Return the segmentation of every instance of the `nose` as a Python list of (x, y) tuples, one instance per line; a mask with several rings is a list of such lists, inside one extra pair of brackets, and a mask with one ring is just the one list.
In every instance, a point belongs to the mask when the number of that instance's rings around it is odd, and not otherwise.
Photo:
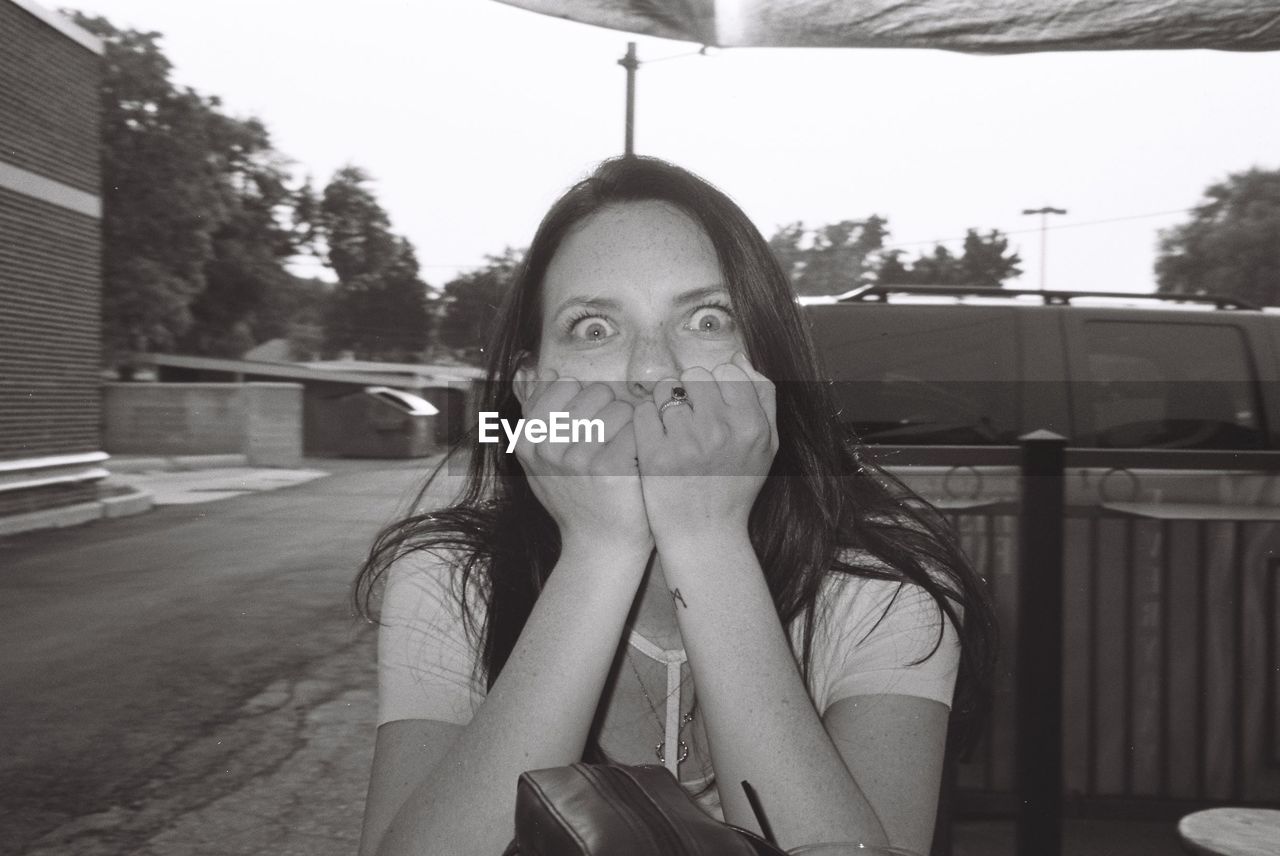
[(680, 364), (676, 354), (667, 338), (660, 332), (636, 338), (630, 353), (627, 367), (626, 384), (628, 393), (638, 399), (647, 399), (651, 398), (655, 384), (664, 378), (678, 377), (681, 370)]

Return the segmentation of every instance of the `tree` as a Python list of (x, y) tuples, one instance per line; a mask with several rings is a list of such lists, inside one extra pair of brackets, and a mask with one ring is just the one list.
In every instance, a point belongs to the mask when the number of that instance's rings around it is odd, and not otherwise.
[(869, 283), (892, 285), (944, 285), (1000, 287), (1004, 281), (1021, 275), (1020, 256), (1009, 251), (1008, 238), (995, 229), (984, 234), (975, 229), (967, 229), (962, 255), (957, 256), (940, 243), (907, 262), (904, 250), (884, 248), (889, 232), (887, 219), (874, 214), (865, 220), (847, 220), (810, 230), (798, 221), (779, 227), (769, 241), (770, 246), (800, 295), (824, 295), (839, 294)]
[(272, 149), (268, 133), (260, 122), (224, 116), (217, 98), (205, 98), (188, 88), (177, 88), (168, 80), (171, 66), (159, 47), (160, 33), (116, 29), (105, 19), (76, 13), (77, 23), (105, 40), (105, 70), (100, 102), (103, 120), (104, 356), (112, 364), (134, 351), (172, 351), (233, 356), (283, 329), (284, 323), (269, 316), (275, 292), (293, 287), (284, 263), (306, 237), (290, 220), (296, 194), (288, 189), (288, 164)]
[(807, 242), (808, 231), (802, 222), (798, 221), (778, 227), (768, 241), (769, 246), (782, 268), (794, 285), (803, 271), (808, 251), (807, 247), (803, 246)]
[(256, 316), (253, 337), (257, 343), (277, 338), (288, 339), (292, 360), (319, 359), (323, 354), (323, 327), (324, 315), (333, 287), (320, 279), (291, 276), (268, 293)]
[(965, 285), (961, 259), (954, 256), (943, 244), (936, 244), (930, 253), (922, 253), (910, 264), (910, 279), (912, 284), (925, 285)]
[(486, 264), (482, 267), (459, 276), (444, 286), (438, 320), (438, 337), (441, 344), (452, 350), (457, 357), (467, 362), (478, 363), (483, 359), (482, 350), (486, 343), (496, 313), (513, 285), (515, 276), (524, 259), (525, 251), (507, 247), (501, 254), (486, 256)]
[(1020, 256), (1015, 252), (1009, 252), (1009, 239), (997, 230), (991, 229), (984, 238), (976, 229), (967, 229), (960, 266), (964, 284), (983, 287), (1003, 287), (1006, 280), (1019, 277), (1022, 273)]
[(876, 273), (876, 284), (886, 285), (909, 284), (913, 282), (912, 271), (909, 266), (902, 261), (905, 250), (886, 250), (881, 256), (881, 260)]
[(808, 231), (801, 221), (781, 226), (769, 240), (770, 246), (800, 295), (830, 295), (849, 291), (868, 280), (876, 266), (876, 255), (888, 234), (887, 221), (875, 214), (865, 220), (846, 220)]
[(216, 115), (210, 117), (214, 151), (224, 158), (219, 171), (222, 178), (224, 219), (213, 235), (209, 255), (204, 267), (205, 288), (190, 304), (192, 324), (178, 342), (186, 353), (237, 357), (259, 342), (285, 335), (290, 319), (281, 312), (299, 309), (298, 301), (313, 293), (284, 267), (288, 259), (300, 251), (304, 236), (291, 221), (298, 193), (289, 189), (287, 167), (271, 147), (266, 129), (255, 120), (242, 121)]
[(107, 20), (76, 14), (77, 23), (105, 40), (105, 72), (101, 95), (103, 139), (104, 347), (112, 356), (133, 350), (170, 350), (190, 324), (189, 303), (204, 287), (203, 267), (210, 250), (213, 231), (222, 218), (221, 202), (206, 155), (206, 105), (194, 92), (174, 88), (168, 78), (171, 66), (158, 47), (159, 33), (116, 30)]
[(428, 287), (419, 277), (419, 267), (413, 247), (403, 238), (391, 233), (389, 217), (369, 188), (370, 177), (357, 167), (349, 166), (339, 170), (323, 191), (319, 206), (319, 230), (327, 246), (327, 261), (338, 276), (338, 284), (331, 297), (324, 321), (326, 350), (349, 351), (364, 359), (412, 360), (419, 357), (429, 341)]
[(1155, 269), (1158, 292), (1177, 294), (1215, 294), (1229, 296), (1263, 305), (1280, 305), (1280, 170), (1253, 169), (1229, 175), (1226, 180), (1212, 185), (1206, 190), (1204, 202), (1195, 209), (1189, 222), (1161, 231)]
[(942, 244), (938, 244), (930, 251), (922, 252), (911, 262), (904, 262), (902, 250), (889, 250), (882, 254), (876, 277), (877, 283), (889, 285), (933, 285), (983, 287), (1002, 287), (1005, 281), (1021, 275), (1021, 257), (1008, 251), (1008, 238), (996, 230), (990, 230), (984, 237), (977, 229), (968, 229), (964, 241), (962, 255), (956, 256)]

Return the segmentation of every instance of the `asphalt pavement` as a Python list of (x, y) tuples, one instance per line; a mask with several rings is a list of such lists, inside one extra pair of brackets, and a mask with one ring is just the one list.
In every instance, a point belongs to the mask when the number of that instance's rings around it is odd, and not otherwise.
[[(209, 490), (206, 502), (169, 505), (138, 516), (0, 538), (0, 743), (0, 854), (57, 856), (297, 853), (350, 854), (355, 850), (371, 751), (375, 713), (373, 628), (354, 618), (348, 600), (350, 582), (377, 529), (410, 504), (430, 460), (390, 461), (307, 461), (304, 469), (330, 473), (287, 486), (241, 494)], [(229, 475), (224, 472), (185, 474), (190, 486)]]

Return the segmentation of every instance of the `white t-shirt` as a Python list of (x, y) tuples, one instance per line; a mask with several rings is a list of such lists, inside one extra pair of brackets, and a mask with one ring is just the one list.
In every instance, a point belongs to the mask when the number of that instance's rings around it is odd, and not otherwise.
[[(832, 572), (824, 583), (817, 611), (808, 689), (820, 716), (839, 699), (855, 696), (898, 694), (932, 699), (950, 707), (958, 667), (960, 648), (956, 630), (926, 591), (917, 585)], [(379, 723), (407, 719), (428, 719), (466, 725), (484, 700), (485, 688), (476, 678), (476, 652), (467, 639), (446, 563), (416, 552), (391, 566), (383, 598), (378, 643)], [(792, 649), (800, 655), (804, 622), (802, 617), (791, 628)], [(712, 815), (719, 815), (718, 799), (713, 793), (700, 801)], [(483, 620), (484, 604), (474, 596), (469, 602), (476, 620)], [(928, 656), (937, 642), (941, 623), (943, 636), (932, 656)]]

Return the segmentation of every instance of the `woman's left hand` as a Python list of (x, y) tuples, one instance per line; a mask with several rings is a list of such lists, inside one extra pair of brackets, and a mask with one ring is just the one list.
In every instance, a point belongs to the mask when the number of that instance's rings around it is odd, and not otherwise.
[[(737, 352), (730, 361), (709, 371), (702, 367), (685, 370), (678, 379), (667, 379), (656, 384), (652, 401), (637, 405), (633, 421), (646, 514), (658, 547), (681, 539), (736, 529), (745, 534), (750, 511), (769, 471), (778, 446), (776, 418), (776, 392), (773, 384), (753, 368), (744, 354)], [(686, 391), (687, 402), (658, 410), (678, 386)]]

